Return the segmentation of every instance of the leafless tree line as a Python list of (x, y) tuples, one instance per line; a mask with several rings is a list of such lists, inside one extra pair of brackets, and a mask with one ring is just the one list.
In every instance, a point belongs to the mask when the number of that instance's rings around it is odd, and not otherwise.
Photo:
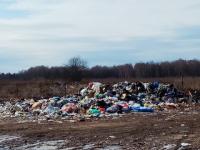
[(142, 63), (138, 63), (134, 65), (130, 64), (119, 65), (110, 67), (106, 66), (96, 66), (89, 68), (86, 61), (78, 57), (74, 57), (69, 60), (68, 64), (64, 66), (54, 67), (39, 66), (30, 68), (27, 70), (12, 74), (10, 73), (5, 74), (3, 73), (0, 74), (0, 80), (21, 80), (44, 79), (62, 79), (74, 81), (80, 81), (84, 78), (98, 78), (102, 79), (107, 78), (132, 78), (136, 77), (138, 78), (161, 77), (171, 77), (186, 76), (195, 77), (200, 76), (200, 60), (184, 60), (180, 59), (175, 61), (169, 62), (162, 62), (158, 63), (152, 62)]

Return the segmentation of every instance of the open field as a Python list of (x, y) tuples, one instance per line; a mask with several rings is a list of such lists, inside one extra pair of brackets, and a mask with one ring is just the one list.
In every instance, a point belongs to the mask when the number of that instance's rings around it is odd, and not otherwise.
[[(200, 119), (199, 115), (200, 111), (200, 107), (197, 103), (196, 105), (185, 106), (178, 109), (163, 111), (157, 111), (153, 113), (133, 113), (100, 118), (94, 118), (82, 121), (77, 119), (69, 120), (55, 119), (39, 120), (35, 119), (26, 120), (22, 118), (0, 118), (0, 150), (5, 150), (16, 149), (20, 150), (27, 149), (37, 149), (41, 150), (58, 149), (75, 150), (82, 149), (91, 150), (95, 149), (118, 150), (125, 149), (136, 150), (140, 149), (145, 150), (181, 150), (185, 149), (194, 150), (200, 149)], [(80, 83), (73, 83), (62, 81), (47, 81), (43, 80), (33, 81), (0, 81), (0, 92), (2, 100), (6, 100), (18, 98), (29, 98), (34, 97), (38, 98), (42, 96), (50, 97), (55, 95), (62, 96), (70, 94), (77, 93), (79, 89), (87, 84), (91, 81), (97, 81), (105, 83), (113, 83), (125, 80), (123, 79), (106, 79), (102, 80), (96, 79), (91, 80), (85, 80)], [(162, 78), (158, 79), (128, 79), (128, 81), (137, 81), (137, 80), (145, 82), (155, 81), (155, 80), (166, 83), (172, 83), (179, 89), (187, 91), (190, 89), (200, 89), (200, 78), (184, 78), (183, 87), (181, 78)]]
[(128, 81), (144, 81), (142, 82), (159, 81), (165, 83), (172, 83), (179, 89), (187, 90), (191, 89), (195, 89), (199, 90), (200, 88), (200, 79), (199, 77), (195, 77), (195, 78), (191, 77), (183, 78), (183, 87), (182, 84), (182, 79), (180, 78), (176, 78), (172, 77), (174, 78), (158, 78), (132, 79), (117, 79), (113, 78), (103, 79), (84, 79), (83, 81), (76, 83), (60, 80), (41, 80), (21, 81), (0, 81), (0, 94), (1, 98), (20, 98), (45, 97), (60, 96), (64, 96), (67, 94), (72, 94), (77, 93), (80, 88), (85, 86), (86, 85), (90, 82), (95, 81), (97, 81), (105, 83), (116, 83), (118, 82), (127, 80)]

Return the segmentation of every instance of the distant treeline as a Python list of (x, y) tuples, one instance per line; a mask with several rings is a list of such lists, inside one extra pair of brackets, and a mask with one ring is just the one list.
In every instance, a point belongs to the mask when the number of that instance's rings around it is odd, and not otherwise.
[(51, 67), (41, 66), (33, 67), (27, 70), (12, 74), (11, 73), (3, 74), (5, 73), (0, 74), (0, 79), (5, 80), (21, 80), (44, 79), (63, 79), (68, 80), (79, 81), (84, 78), (131, 78), (135, 77), (138, 78), (161, 77), (171, 77), (186, 76), (195, 77), (200, 76), (200, 60), (183, 60), (181, 59), (176, 61), (155, 63), (155, 62), (142, 63), (138, 63), (134, 65), (130, 64), (121, 65), (109, 67), (107, 66), (95, 66), (90, 68), (86, 66), (87, 62), (79, 58), (75, 57), (69, 60), (69, 64), (65, 66), (55, 67)]

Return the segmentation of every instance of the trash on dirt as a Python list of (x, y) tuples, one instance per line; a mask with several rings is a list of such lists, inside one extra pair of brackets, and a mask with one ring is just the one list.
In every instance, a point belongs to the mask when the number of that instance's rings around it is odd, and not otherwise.
[[(120, 82), (113, 85), (108, 85), (97, 82), (93, 82), (89, 83), (87, 87), (81, 89), (80, 92), (74, 95), (69, 95), (65, 97), (54, 97), (47, 99), (25, 99), (14, 101), (4, 101), (0, 102), (0, 118), (12, 117), (25, 118), (32, 120), (34, 120), (58, 118), (73, 120), (76, 119), (82, 121), (88, 118), (93, 117), (103, 117), (111, 115), (122, 114), (134, 112), (141, 112), (152, 113), (158, 111), (162, 111), (175, 110), (179, 109), (179, 103), (178, 105), (180, 99), (189, 99), (188, 94), (181, 91), (175, 88), (173, 84), (165, 84), (157, 82), (148, 83), (136, 82), (126, 82)], [(80, 119), (80, 115), (83, 119)], [(195, 101), (196, 103), (196, 96)]]
[(184, 147), (190, 146), (192, 144), (186, 143), (181, 143), (181, 146)]
[(109, 136), (109, 138), (114, 139), (117, 137), (115, 136)]
[(167, 144), (169, 145), (165, 145), (163, 148), (163, 150), (174, 150), (175, 149), (177, 145), (175, 144)]

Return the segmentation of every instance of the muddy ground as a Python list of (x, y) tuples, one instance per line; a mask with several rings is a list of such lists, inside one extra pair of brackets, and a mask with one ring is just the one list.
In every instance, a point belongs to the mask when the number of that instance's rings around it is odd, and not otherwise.
[[(133, 113), (120, 116), (112, 116), (108, 118), (93, 119), (82, 121), (56, 120), (29, 122), (19, 122), (14, 119), (5, 119), (0, 121), (0, 150), (7, 149), (68, 149), (66, 150), (75, 149), (129, 149), (134, 150), (142, 149), (146, 150), (153, 149), (151, 150), (164, 149), (200, 149), (200, 109), (196, 107), (184, 110), (175, 110), (151, 113)], [(6, 141), (4, 136), (8, 136)], [(187, 146), (180, 146), (184, 144)]]

